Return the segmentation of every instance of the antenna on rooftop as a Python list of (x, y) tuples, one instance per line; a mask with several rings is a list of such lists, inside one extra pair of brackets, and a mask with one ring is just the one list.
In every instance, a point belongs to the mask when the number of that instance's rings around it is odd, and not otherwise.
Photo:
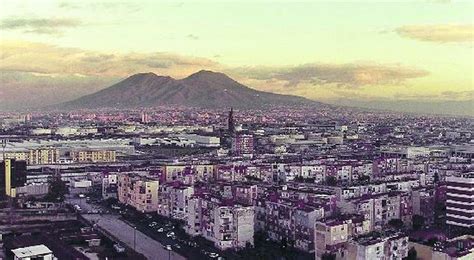
[(3, 160), (7, 159), (5, 157), (5, 151), (8, 141), (8, 139), (2, 139), (2, 152)]

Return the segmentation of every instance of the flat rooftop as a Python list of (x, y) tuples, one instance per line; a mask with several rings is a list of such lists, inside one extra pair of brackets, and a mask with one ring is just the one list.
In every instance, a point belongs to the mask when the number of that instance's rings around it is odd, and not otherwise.
[(52, 252), (49, 248), (44, 245), (34, 245), (36, 246), (32, 246), (21, 248), (19, 248), (11, 250), (16, 257), (21, 258), (25, 258), (29, 257), (40, 256), (50, 254), (52, 254)]

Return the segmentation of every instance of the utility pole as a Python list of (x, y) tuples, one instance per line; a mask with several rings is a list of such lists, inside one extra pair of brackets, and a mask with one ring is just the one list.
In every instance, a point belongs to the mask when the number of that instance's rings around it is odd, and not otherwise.
[(137, 230), (136, 226), (132, 227), (134, 228), (134, 250), (136, 253), (136, 228)]

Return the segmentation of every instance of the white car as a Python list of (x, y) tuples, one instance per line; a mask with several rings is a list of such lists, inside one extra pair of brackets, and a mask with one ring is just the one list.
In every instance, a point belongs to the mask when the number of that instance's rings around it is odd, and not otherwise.
[(219, 257), (219, 254), (211, 252), (210, 254), (209, 252), (209, 257), (211, 258), (215, 258)]
[(171, 245), (167, 245), (163, 247), (165, 248), (165, 249), (169, 251), (172, 251), (172, 246)]
[(125, 252), (125, 248), (119, 244), (116, 244), (113, 246), (116, 251), (116, 252), (121, 253)]
[(168, 238), (171, 237), (175, 236), (175, 233), (173, 232), (168, 232), (167, 235)]

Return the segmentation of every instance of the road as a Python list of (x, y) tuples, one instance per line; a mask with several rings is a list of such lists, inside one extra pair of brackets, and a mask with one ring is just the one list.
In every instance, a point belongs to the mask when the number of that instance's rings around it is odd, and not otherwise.
[[(110, 214), (81, 214), (84, 218), (96, 224), (111, 234), (123, 243), (131, 248), (135, 248), (135, 251), (144, 255), (148, 260), (185, 260), (186, 258), (175, 252), (166, 250), (159, 242), (149, 237), (120, 219), (118, 215)], [(99, 208), (98, 206), (89, 204), (84, 200), (76, 199), (67, 199), (67, 203), (80, 205), (84, 212)]]

